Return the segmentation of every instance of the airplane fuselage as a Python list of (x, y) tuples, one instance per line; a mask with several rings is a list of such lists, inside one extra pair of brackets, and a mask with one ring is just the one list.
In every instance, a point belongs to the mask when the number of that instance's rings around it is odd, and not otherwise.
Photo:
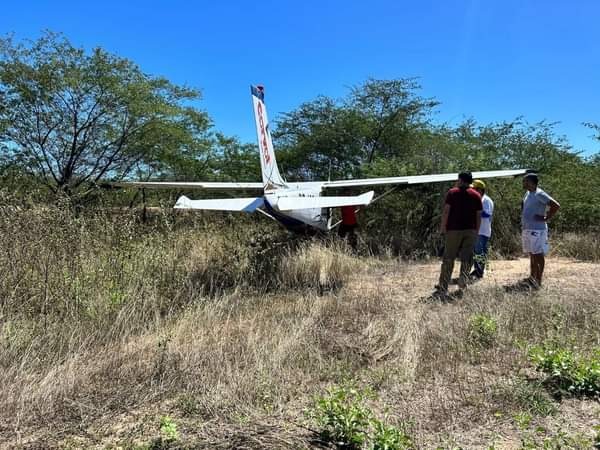
[(264, 192), (264, 211), (275, 219), (288, 229), (292, 231), (300, 232), (304, 232), (311, 228), (327, 231), (331, 228), (331, 208), (311, 208), (283, 211), (279, 209), (279, 204), (282, 199), (304, 199), (317, 198), (321, 197), (322, 190), (321, 183), (304, 182), (288, 184), (286, 187)]

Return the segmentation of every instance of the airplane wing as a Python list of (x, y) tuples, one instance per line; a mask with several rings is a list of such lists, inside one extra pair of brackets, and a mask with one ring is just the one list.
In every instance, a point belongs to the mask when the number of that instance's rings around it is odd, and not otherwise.
[(264, 185), (260, 182), (115, 182), (110, 185), (118, 187), (126, 187), (149, 188), (155, 189), (168, 188), (191, 189), (224, 190), (258, 189), (262, 190)]
[[(414, 184), (453, 181), (457, 180), (457, 172), (452, 173), (425, 175), (379, 178), (374, 178), (323, 182), (322, 187), (327, 188), (364, 186), (391, 185), (409, 185)], [(528, 172), (526, 169), (517, 169), (513, 170), (506, 170), (486, 171), (472, 172), (473, 178), (485, 178), (508, 177), (522, 175)]]
[(279, 211), (284, 211), (300, 209), (327, 208), (346, 206), (359, 206), (368, 205), (373, 200), (374, 191), (370, 191), (361, 195), (357, 196), (305, 197), (282, 197), (277, 200), (276, 207)]
[(179, 209), (212, 210), (230, 211), (249, 212), (253, 212), (264, 204), (263, 197), (242, 198), (224, 199), (196, 200), (192, 200), (185, 196), (181, 196), (177, 201), (174, 208)]

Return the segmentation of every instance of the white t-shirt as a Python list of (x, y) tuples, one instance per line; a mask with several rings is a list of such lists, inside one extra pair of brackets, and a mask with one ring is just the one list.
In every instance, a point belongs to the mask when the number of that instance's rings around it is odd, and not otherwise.
[(482, 202), (483, 206), (481, 222), (480, 228), (478, 234), (488, 237), (491, 237), (491, 229), (492, 217), (494, 208), (494, 204), (490, 197), (484, 194), (482, 198)]

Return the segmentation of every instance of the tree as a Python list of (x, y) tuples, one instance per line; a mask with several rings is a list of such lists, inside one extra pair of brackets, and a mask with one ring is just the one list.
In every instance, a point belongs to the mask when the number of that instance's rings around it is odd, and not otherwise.
[(423, 98), (416, 93), (420, 85), (413, 79), (381, 80), (370, 79), (352, 89), (347, 97), (339, 101), (323, 96), (302, 105), (296, 110), (284, 115), (277, 125), (274, 135), (277, 141), (277, 148), (282, 150), (282, 161), (287, 175), (307, 180), (326, 177), (330, 174), (335, 178), (360, 177), (378, 158), (387, 159), (410, 154), (420, 133), (426, 131), (432, 110), (438, 103), (434, 100)]
[[(584, 125), (593, 130), (595, 134), (592, 138), (599, 142), (600, 142), (600, 124), (599, 124), (587, 122), (582, 125)], [(594, 157), (598, 158), (598, 152)]]
[(220, 133), (216, 133), (215, 152), (215, 156), (211, 162), (211, 171), (214, 178), (220, 181), (229, 182), (245, 181), (248, 182), (261, 182), (261, 170), (259, 158), (259, 153), (256, 144), (241, 143), (238, 138), (226, 136)]
[(147, 75), (133, 62), (96, 48), (89, 52), (75, 47), (63, 36), (48, 32), (35, 42), (15, 43), (11, 37), (0, 39), (0, 159), (21, 167), (40, 179), (54, 193), (64, 193), (72, 197), (83, 198), (95, 184), (106, 178), (120, 179), (133, 173), (156, 176), (177, 174), (186, 177), (199, 177), (208, 166), (207, 162), (212, 148), (212, 139), (209, 130), (211, 124), (207, 114), (188, 105), (190, 101), (200, 98), (197, 90), (172, 84), (168, 79)]

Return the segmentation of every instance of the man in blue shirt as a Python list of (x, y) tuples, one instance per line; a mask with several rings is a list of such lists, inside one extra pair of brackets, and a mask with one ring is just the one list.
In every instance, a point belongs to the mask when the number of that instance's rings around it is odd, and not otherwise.
[(549, 250), (548, 239), (548, 229), (547, 222), (556, 214), (560, 207), (559, 203), (544, 191), (538, 187), (538, 176), (532, 172), (523, 177), (523, 187), (526, 191), (522, 206), (522, 237), (523, 251), (530, 255), (530, 277), (523, 281), (524, 284), (533, 289), (539, 289), (542, 283), (542, 277), (545, 265), (545, 256)]

